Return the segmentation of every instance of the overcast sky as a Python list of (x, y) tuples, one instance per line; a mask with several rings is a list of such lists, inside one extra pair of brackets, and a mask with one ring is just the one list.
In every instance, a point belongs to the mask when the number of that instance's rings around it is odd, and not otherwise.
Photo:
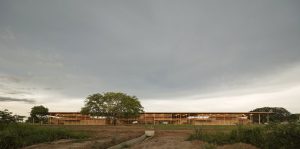
[(294, 0), (254, 0), (250, 1), (238, 0), (209, 0), (205, 1), (179, 0), (111, 0), (107, 1), (45, 0), (0, 0), (0, 110), (7, 109), (17, 114), (28, 115), (31, 107), (37, 105), (44, 105), (51, 111), (79, 111), (88, 95), (99, 92), (118, 91), (138, 96), (146, 111), (197, 111), (201, 112), (214, 111), (248, 111), (258, 107), (271, 106), (283, 107), (292, 112), (300, 112), (300, 1)]

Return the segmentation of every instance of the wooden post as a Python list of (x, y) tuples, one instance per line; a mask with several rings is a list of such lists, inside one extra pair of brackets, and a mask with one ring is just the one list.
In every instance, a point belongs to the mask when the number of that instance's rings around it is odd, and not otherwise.
[(188, 121), (188, 124), (190, 124), (190, 114), (189, 112), (187, 117)]
[(260, 115), (259, 113), (259, 124), (261, 124), (261, 120)]
[(269, 125), (269, 112), (267, 115), (267, 122)]
[(154, 112), (153, 120), (154, 120), (153, 124), (155, 125), (155, 114)]
[(180, 118), (179, 124), (181, 124), (181, 114), (179, 114)]

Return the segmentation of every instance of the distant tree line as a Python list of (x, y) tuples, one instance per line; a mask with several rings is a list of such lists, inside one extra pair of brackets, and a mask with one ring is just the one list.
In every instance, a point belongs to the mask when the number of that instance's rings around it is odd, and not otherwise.
[[(285, 108), (279, 107), (264, 107), (260, 108), (257, 108), (249, 112), (272, 112), (272, 113), (268, 115), (262, 114), (264, 115), (260, 115), (260, 119), (261, 123), (267, 123), (269, 118), (269, 122), (273, 123), (288, 122), (295, 122), (299, 120), (299, 115), (293, 114), (292, 114), (287, 110)], [(257, 123), (258, 123), (259, 119), (259, 117), (258, 115), (254, 115), (253, 117), (253, 121)]]
[[(26, 122), (31, 123), (39, 123), (44, 124), (42, 123), (47, 123), (47, 118), (49, 114), (48, 112), (48, 108), (45, 107), (41, 105), (42, 106), (34, 106), (31, 110), (30, 115), (26, 121)], [(22, 122), (24, 121), (25, 116), (15, 115), (12, 114), (12, 112), (8, 112), (10, 111), (6, 109), (2, 111), (0, 109), (0, 124), (9, 124), (13, 123)]]
[(25, 116), (15, 115), (12, 114), (12, 112), (10, 112), (6, 109), (2, 111), (0, 109), (0, 124), (8, 124), (13, 123), (22, 122)]
[[(120, 118), (131, 118), (139, 116), (139, 114), (143, 112), (143, 107), (140, 102), (136, 96), (131, 96), (124, 93), (118, 92), (106, 92), (102, 94), (98, 93), (90, 95), (85, 99), (85, 104), (83, 108), (82, 106), (81, 112), (82, 114), (99, 117), (106, 117), (112, 124), (116, 124), (116, 121)], [(49, 114), (49, 109), (41, 105), (39, 106), (35, 106), (31, 108), (30, 115), (26, 121), (28, 123), (38, 123), (43, 124), (47, 123)], [(12, 115), (12, 113), (5, 109), (4, 111), (0, 111), (0, 123), (11, 123), (22, 122), (25, 116)]]

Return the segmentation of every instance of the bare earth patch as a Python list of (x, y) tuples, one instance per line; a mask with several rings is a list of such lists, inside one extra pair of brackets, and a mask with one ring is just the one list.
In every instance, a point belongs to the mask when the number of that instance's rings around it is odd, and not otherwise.
[(70, 129), (72, 129), (75, 131), (82, 131), (87, 133), (91, 135), (91, 138), (84, 140), (71, 140), (67, 139), (55, 141), (54, 142), (44, 143), (34, 145), (23, 148), (26, 149), (67, 149), (74, 148), (79, 149), (100, 148), (106, 148), (120, 143), (140, 136), (144, 134), (144, 130), (142, 127), (128, 126), (63, 126)]
[(200, 141), (192, 141), (194, 142), (189, 141), (185, 141), (188, 136), (192, 133), (192, 130), (157, 130), (154, 137), (146, 140), (143, 142), (139, 144), (135, 145), (130, 148), (135, 149), (183, 149), (181, 148), (190, 149), (197, 149), (197, 147), (200, 149), (201, 143)]
[[(190, 134), (192, 134), (192, 130), (168, 130), (170, 131), (163, 130), (159, 130), (155, 132), (155, 136), (152, 138), (148, 139), (143, 142), (135, 145), (129, 148), (133, 149), (205, 149), (205, 143), (201, 141), (186, 141)], [(241, 143), (237, 143), (237, 144), (218, 146), (215, 148), (220, 149), (257, 149), (257, 148), (251, 145)]]

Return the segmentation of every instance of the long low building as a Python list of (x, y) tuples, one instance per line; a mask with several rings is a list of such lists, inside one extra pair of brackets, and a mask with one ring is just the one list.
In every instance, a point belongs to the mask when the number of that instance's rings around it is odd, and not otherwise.
[[(128, 118), (118, 119), (117, 124), (175, 124), (179, 124), (202, 125), (227, 125), (248, 124), (253, 124), (253, 116), (258, 116), (260, 124), (260, 116), (265, 115), (268, 117), (271, 112), (144, 112), (146, 113), (141, 113), (139, 117), (127, 119)], [(113, 124), (107, 118), (103, 117), (95, 117), (87, 115), (83, 115), (78, 112), (49, 112), (48, 122), (49, 124), (60, 125), (108, 125)]]
[(105, 125), (109, 124), (106, 118), (102, 118), (92, 117), (88, 115), (83, 115), (79, 112), (49, 112), (48, 120), (48, 124), (61, 125)]

